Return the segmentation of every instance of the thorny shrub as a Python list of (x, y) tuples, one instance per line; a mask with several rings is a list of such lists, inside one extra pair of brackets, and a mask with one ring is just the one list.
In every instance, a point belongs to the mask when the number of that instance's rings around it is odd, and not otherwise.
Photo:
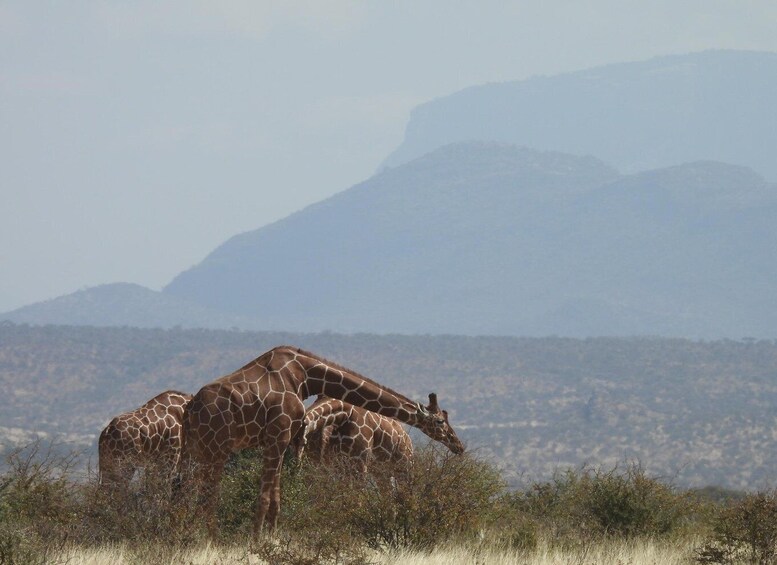
[(758, 565), (771, 565), (777, 563), (777, 490), (746, 495), (742, 498), (729, 503), (728, 506), (719, 511), (714, 519), (712, 536), (696, 552), (696, 559), (699, 563), (721, 565), (729, 565), (737, 563), (744, 563)]
[(73, 492), (69, 479), (76, 458), (75, 454), (60, 455), (58, 445), (51, 443), (47, 445), (38, 440), (25, 447), (13, 449), (5, 457), (5, 471), (0, 477), (0, 563), (47, 563), (51, 554), (60, 550), (78, 523)]
[(538, 524), (538, 528), (550, 534), (551, 538), (565, 540), (585, 540), (602, 537), (658, 537), (676, 533), (687, 524), (694, 512), (694, 500), (689, 493), (676, 491), (669, 485), (647, 475), (642, 467), (636, 464), (629, 464), (623, 470), (616, 467), (608, 470), (584, 468), (579, 470), (570, 470), (556, 475), (551, 481), (534, 483), (529, 489), (511, 495), (513, 508), (521, 515), (533, 518)]
[[(357, 548), (430, 548), (453, 537), (472, 536), (486, 526), (495, 501), (505, 488), (497, 469), (470, 456), (455, 456), (433, 445), (416, 451), (412, 469), (401, 473), (387, 465), (373, 463), (365, 477), (348, 458), (336, 457), (323, 466), (305, 462), (300, 465), (285, 465), (282, 485), (281, 530), (293, 538), (298, 537), (314, 551), (322, 555), (353, 555)], [(240, 458), (231, 465), (222, 484), (220, 523), (229, 533), (248, 532), (258, 492), (258, 473), (262, 465), (256, 454)]]
[[(324, 562), (356, 565), (367, 562), (368, 549), (428, 549), (453, 541), (531, 551), (542, 538), (565, 544), (585, 543), (600, 538), (664, 537), (684, 533), (698, 518), (699, 497), (647, 476), (641, 467), (633, 465), (608, 470), (580, 469), (559, 473), (551, 481), (534, 483), (521, 492), (508, 492), (496, 467), (469, 454), (455, 456), (435, 445), (417, 448), (413, 467), (404, 472), (374, 463), (365, 477), (349, 460), (336, 458), (327, 465), (286, 461), (282, 478), (282, 502), (279, 529), (271, 544), (266, 538), (249, 546), (261, 471), (261, 454), (248, 450), (237, 455), (224, 471), (218, 512), (219, 536), (216, 542), (244, 546), (269, 563), (290, 563), (301, 565)], [(202, 541), (207, 535), (197, 500), (176, 488), (165, 470), (147, 469), (134, 478), (126, 490), (99, 485), (96, 476), (78, 477), (73, 472), (76, 457), (38, 443), (8, 453), (4, 470), (0, 471), (0, 563), (48, 563), (65, 548), (121, 544), (140, 561)], [(740, 562), (764, 564), (777, 563), (777, 495), (772, 492), (708, 503), (714, 535), (697, 553), (699, 563), (727, 565)]]

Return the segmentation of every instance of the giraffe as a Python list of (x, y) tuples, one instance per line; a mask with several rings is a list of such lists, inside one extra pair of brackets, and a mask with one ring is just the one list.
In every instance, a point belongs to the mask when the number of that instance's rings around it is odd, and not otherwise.
[(185, 407), (193, 395), (171, 390), (159, 394), (135, 410), (117, 416), (103, 429), (98, 441), (99, 467), (99, 480), (101, 484), (112, 484), (126, 487), (137, 469), (157, 459), (172, 473), (177, 466), (181, 445), (181, 423)]
[(339, 400), (322, 397), (307, 409), (303, 426), (293, 441), (292, 448), (299, 458), (305, 449), (312, 454), (314, 459), (321, 460), (329, 452), (340, 452), (357, 461), (362, 473), (366, 473), (369, 460), (373, 460), (392, 463), (394, 466), (408, 468), (412, 460), (413, 446), (410, 437), (399, 421), (364, 409)]
[(226, 461), (230, 454), (246, 448), (259, 446), (263, 448), (263, 468), (261, 476), (261, 492), (256, 504), (253, 529), (254, 537), (262, 532), (267, 520), (267, 531), (272, 532), (276, 528), (280, 505), (280, 478), (284, 452), (301, 428), (305, 415), (304, 400), (313, 395), (323, 394), (399, 420), (417, 428), (455, 453), (463, 453), (464, 447), (447, 420), (447, 416), (437, 405), (436, 396), (430, 395), (430, 405), (425, 407), (365, 377), (304, 350), (289, 346), (278, 346), (268, 351), (236, 371), (201, 387), (187, 407), (183, 422), (183, 445), (180, 474), (193, 479), (196, 489), (204, 494), (203, 512), (211, 535), (215, 533), (215, 506), (218, 496), (219, 483)]

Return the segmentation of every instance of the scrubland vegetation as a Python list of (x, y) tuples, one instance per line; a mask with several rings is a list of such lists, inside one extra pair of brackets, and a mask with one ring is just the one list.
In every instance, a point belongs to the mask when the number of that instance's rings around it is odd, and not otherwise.
[[(602, 565), (777, 563), (777, 496), (762, 485), (772, 485), (777, 456), (774, 419), (777, 342), (752, 340), (707, 342), (650, 338), (586, 340), (357, 335), (74, 328), (0, 325), (0, 458), (0, 563), (397, 563), (501, 563)], [(87, 453), (72, 457), (67, 446), (13, 448), (41, 431), (89, 450), (101, 428), (113, 415), (135, 407), (167, 387), (192, 391), (279, 343), (294, 343), (320, 353), (417, 399), (434, 390), (451, 413), (453, 425), (472, 449), (466, 457), (453, 457), (435, 449), (419, 448), (412, 476), (393, 487), (379, 467), (366, 479), (356, 479), (348, 467), (323, 468), (288, 462), (283, 475), (283, 504), (278, 533), (271, 539), (249, 544), (259, 465), (257, 454), (245, 453), (231, 462), (222, 484), (218, 539), (207, 538), (195, 500), (175, 496), (171, 486), (150, 472), (134, 481), (130, 493), (100, 490)], [(690, 490), (706, 483), (747, 490), (748, 494), (715, 488)]]
[(558, 472), (551, 480), (509, 490), (496, 467), (472, 455), (454, 456), (433, 446), (419, 448), (411, 474), (392, 480), (387, 469), (376, 466), (366, 478), (361, 476), (344, 460), (325, 467), (288, 460), (283, 480), (283, 508), (277, 533), (252, 542), (250, 532), (260, 464), (257, 454), (247, 450), (232, 460), (222, 482), (218, 538), (210, 539), (205, 531), (196, 501), (182, 495), (167, 480), (151, 470), (138, 476), (127, 493), (98, 486), (95, 475), (74, 472), (76, 459), (37, 443), (9, 454), (0, 478), (0, 563), (268, 563), (272, 564), (461, 563), (628, 563), (777, 564), (777, 497), (774, 492), (734, 493), (710, 489), (703, 491), (681, 490), (648, 475), (639, 465), (626, 463), (611, 469), (578, 468)]
[(524, 477), (546, 481), (557, 468), (576, 467), (585, 463), (609, 468), (625, 458), (641, 460), (652, 475), (672, 477), (685, 488), (714, 484), (740, 490), (757, 490), (777, 485), (777, 419), (777, 341), (729, 340), (710, 342), (662, 338), (590, 339), (435, 336), (389, 336), (186, 330), (146, 330), (127, 328), (39, 327), (0, 324), (0, 452), (41, 432), (93, 450), (100, 430), (117, 414), (136, 408), (163, 390), (172, 389), (193, 393), (206, 383), (241, 366), (273, 346), (286, 343), (300, 346), (355, 370), (414, 399), (425, 399), (428, 392), (436, 392), (460, 438), (500, 465), (512, 487), (520, 486)]

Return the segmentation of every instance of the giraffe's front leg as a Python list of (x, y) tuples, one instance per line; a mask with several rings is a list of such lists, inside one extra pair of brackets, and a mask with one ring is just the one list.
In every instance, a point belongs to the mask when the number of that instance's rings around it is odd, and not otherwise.
[(260, 499), (260, 506), (257, 511), (257, 522), (261, 522), (256, 533), (260, 531), (266, 520), (267, 532), (272, 533), (276, 528), (280, 512), (281, 496), (281, 477), (284, 455), (292, 439), (299, 431), (301, 424), (301, 419), (288, 421), (287, 418), (282, 417), (278, 419), (279, 425), (272, 445), (265, 449), (264, 456), (262, 482), (262, 491)]
[(261, 481), (261, 492), (257, 504), (254, 526), (254, 537), (258, 537), (261, 533), (264, 527), (265, 519), (269, 517), (268, 526), (269, 533), (275, 528), (280, 502), (280, 494), (279, 489), (281, 472), (283, 459), (282, 455), (283, 451), (278, 454), (274, 448), (270, 448), (265, 453)]

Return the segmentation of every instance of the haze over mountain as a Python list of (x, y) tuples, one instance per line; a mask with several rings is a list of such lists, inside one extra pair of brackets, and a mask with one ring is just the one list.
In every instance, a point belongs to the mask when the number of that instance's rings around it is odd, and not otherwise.
[[(178, 275), (162, 292), (124, 284), (97, 287), (0, 315), (15, 322), (164, 327), (199, 327), (313, 331), (592, 336), (657, 335), (688, 337), (774, 337), (777, 324), (777, 268), (772, 256), (777, 243), (777, 189), (762, 177), (777, 178), (773, 149), (777, 144), (777, 53), (714, 51), (604, 67), (554, 77), (474, 87), (420, 106), (412, 115), (405, 141), (373, 178), (269, 225), (231, 237), (194, 267)], [(561, 148), (577, 154), (531, 149), (527, 146)], [(460, 141), (479, 137), (507, 141)]]
[(114, 283), (83, 289), (68, 295), (26, 306), (0, 316), (0, 318), (14, 322), (38, 325), (52, 324), (96, 326), (100, 327), (121, 326), (157, 328), (170, 328), (178, 326), (184, 328), (216, 328), (249, 327), (251, 321), (236, 315), (221, 312), (195, 304), (131, 283)]
[(211, 253), (201, 264), (179, 275), (164, 291), (166, 295), (255, 319), (264, 328), (313, 331), (330, 329), (340, 331), (581, 336), (651, 334), (700, 337), (773, 335), (777, 314), (776, 267), (769, 257), (777, 242), (777, 228), (771, 220), (777, 211), (777, 189), (746, 168), (704, 161), (624, 177), (597, 159), (495, 144), (467, 143), (447, 146), (403, 166), (386, 170), (369, 180), (272, 225), (234, 237)]
[(744, 167), (704, 161), (624, 176), (597, 159), (491, 143), (460, 143), (446, 146), (403, 166), (388, 169), (361, 184), (266, 227), (235, 236), (208, 255), (202, 263), (180, 274), (160, 293), (132, 285), (107, 285), (17, 310), (1, 317), (15, 322), (160, 327), (209, 327), (313, 331), (591, 336), (600, 335), (659, 335), (693, 337), (772, 337), (777, 326), (777, 269), (771, 255), (777, 246), (777, 187)]
[(595, 155), (626, 173), (709, 159), (748, 166), (773, 181), (777, 181), (777, 164), (773, 150), (777, 140), (777, 53), (738, 51), (707, 51), (701, 53), (660, 57), (641, 62), (616, 64), (550, 77), (540, 76), (526, 80), (474, 86), (418, 106), (412, 112), (403, 143), (384, 161), (384, 166), (397, 166), (452, 142), (472, 140), (496, 140), (543, 149)]
[(540, 234), (533, 234), (535, 209), (543, 202), (549, 203), (618, 177), (615, 172), (595, 159), (549, 154), (490, 144), (466, 144), (447, 147), (399, 168), (384, 173), (272, 225), (233, 238), (210, 254), (200, 265), (178, 276), (163, 292), (214, 308), (254, 316), (271, 328), (336, 329), (346, 331), (473, 333), (509, 331), (509, 324), (501, 328), (505, 300), (520, 293), (506, 283), (524, 268), (503, 255), (508, 249), (528, 243)]

